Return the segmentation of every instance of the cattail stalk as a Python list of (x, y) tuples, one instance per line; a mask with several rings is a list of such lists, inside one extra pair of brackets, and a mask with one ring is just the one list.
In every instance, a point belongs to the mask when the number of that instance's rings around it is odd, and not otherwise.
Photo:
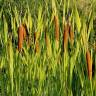
[(54, 17), (55, 29), (55, 35), (56, 45), (57, 50), (59, 46), (59, 23), (58, 16), (55, 15)]
[(88, 75), (90, 81), (92, 78), (92, 60), (89, 50), (87, 50), (86, 55), (86, 61), (87, 63)]

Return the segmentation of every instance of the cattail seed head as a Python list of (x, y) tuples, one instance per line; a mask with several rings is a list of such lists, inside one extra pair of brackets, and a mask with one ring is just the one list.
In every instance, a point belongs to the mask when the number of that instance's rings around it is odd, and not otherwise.
[(24, 40), (25, 38), (28, 39), (29, 35), (27, 27), (27, 26), (24, 22), (23, 27), (25, 28), (24, 33)]
[(45, 34), (45, 41), (47, 49), (47, 55), (50, 56), (52, 55), (52, 52), (51, 45), (49, 36), (46, 32)]
[(26, 36), (26, 31), (23, 25), (21, 24), (18, 29), (18, 50), (21, 51), (23, 45), (23, 41)]
[(38, 33), (36, 31), (34, 34), (35, 47), (35, 52), (38, 53), (40, 52), (39, 42), (38, 38), (39, 40)]
[(90, 81), (92, 78), (92, 61), (91, 56), (89, 50), (87, 50), (86, 55), (86, 61), (87, 63), (88, 75)]
[(39, 45), (39, 41), (37, 40), (35, 44), (35, 52), (38, 53), (40, 52)]
[(56, 43), (55, 41), (56, 45), (57, 50), (59, 46), (59, 23), (58, 16), (55, 15), (54, 17), (55, 29), (55, 37)]
[(55, 39), (59, 41), (59, 23), (58, 16), (55, 15), (54, 17), (55, 27)]
[(65, 51), (67, 47), (68, 43), (69, 31), (69, 24), (67, 23), (64, 28), (63, 37), (63, 50)]

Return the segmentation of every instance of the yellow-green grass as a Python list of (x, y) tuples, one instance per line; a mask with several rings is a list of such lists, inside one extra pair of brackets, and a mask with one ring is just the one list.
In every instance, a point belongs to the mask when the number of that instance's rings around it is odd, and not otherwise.
[[(90, 13), (87, 18), (78, 8), (77, 4), (75, 0), (49, 0), (43, 1), (45, 0), (34, 1), (34, 0), (29, 2), (20, 0), (22, 1), (0, 1), (0, 37), (0, 96), (95, 96), (96, 94), (96, 55), (95, 46), (91, 46), (96, 42), (94, 38), (96, 30), (94, 30), (93, 25), (93, 21), (95, 17), (94, 8), (94, 0), (91, 3)], [(27, 49), (27, 44), (28, 44), (26, 40), (23, 41), (22, 46), (22, 52), (17, 51), (18, 45), (18, 33), (18, 29), (19, 25), (25, 23), (28, 31), (28, 35), (30, 39), (30, 45)], [(87, 56), (89, 53), (86, 54), (88, 48), (90, 50), (90, 57)], [(91, 67), (88, 65), (91, 59), (92, 60)], [(89, 72), (90, 67), (92, 72), (90, 74)], [(95, 66), (92, 70), (92, 65)]]

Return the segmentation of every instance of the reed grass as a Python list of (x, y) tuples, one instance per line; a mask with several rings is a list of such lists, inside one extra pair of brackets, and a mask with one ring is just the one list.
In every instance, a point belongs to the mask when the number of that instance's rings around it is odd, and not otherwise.
[[(91, 3), (91, 7), (90, 14), (87, 15), (87, 17), (83, 14), (83, 10), (80, 10), (77, 5), (76, 0), (37, 0), (23, 0), (19, 1), (15, 0), (15, 1), (1, 0), (0, 3), (0, 60), (0, 96), (96, 96), (96, 72), (92, 66), (96, 65), (96, 59), (95, 61), (96, 56), (95, 47), (95, 43), (93, 47), (93, 43), (90, 46), (90, 42), (96, 42), (95, 41), (95, 37), (93, 40), (93, 34), (95, 34), (95, 30), (93, 26), (93, 22), (94, 18), (96, 18), (94, 9), (95, 5)], [(18, 46), (18, 51), (16, 50), (16, 46)], [(22, 48), (24, 52), (21, 54)], [(96, 0), (91, 0), (90, 2), (92, 2)], [(30, 48), (26, 47), (30, 45)], [(94, 76), (92, 74), (94, 70)], [(63, 21), (61, 20), (63, 16)], [(27, 44), (25, 39), (27, 39)], [(11, 37), (8, 35), (11, 34)], [(47, 31), (45, 30), (47, 27)], [(86, 47), (88, 47), (87, 49), (86, 51)], [(54, 49), (58, 49), (58, 51)]]

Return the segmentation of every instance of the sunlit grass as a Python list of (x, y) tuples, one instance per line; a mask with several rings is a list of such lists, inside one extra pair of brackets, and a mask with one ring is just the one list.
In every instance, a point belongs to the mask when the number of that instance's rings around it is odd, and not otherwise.
[[(50, 0), (42, 1), (44, 0), (34, 1), (17, 1), (12, 2), (10, 1), (2, 1), (2, 7), (0, 4), (0, 61), (0, 96), (95, 96), (96, 94), (96, 50), (94, 46), (93, 46), (96, 39), (94, 39), (96, 32), (93, 27), (93, 21), (95, 18), (94, 6), (94, 2), (91, 2), (91, 6), (89, 14), (86, 19), (86, 15), (82, 14), (80, 8), (78, 8), (78, 2), (69, 0)], [(26, 37), (23, 41), (21, 51), (18, 51), (18, 29), (21, 23), (26, 24), (28, 33)], [(89, 50), (90, 54), (90, 58), (92, 58), (92, 63), (94, 67), (93, 70), (93, 76), (91, 73), (91, 80), (88, 72), (88, 61), (86, 61), (86, 51)], [(73, 34), (69, 33), (71, 27)]]

